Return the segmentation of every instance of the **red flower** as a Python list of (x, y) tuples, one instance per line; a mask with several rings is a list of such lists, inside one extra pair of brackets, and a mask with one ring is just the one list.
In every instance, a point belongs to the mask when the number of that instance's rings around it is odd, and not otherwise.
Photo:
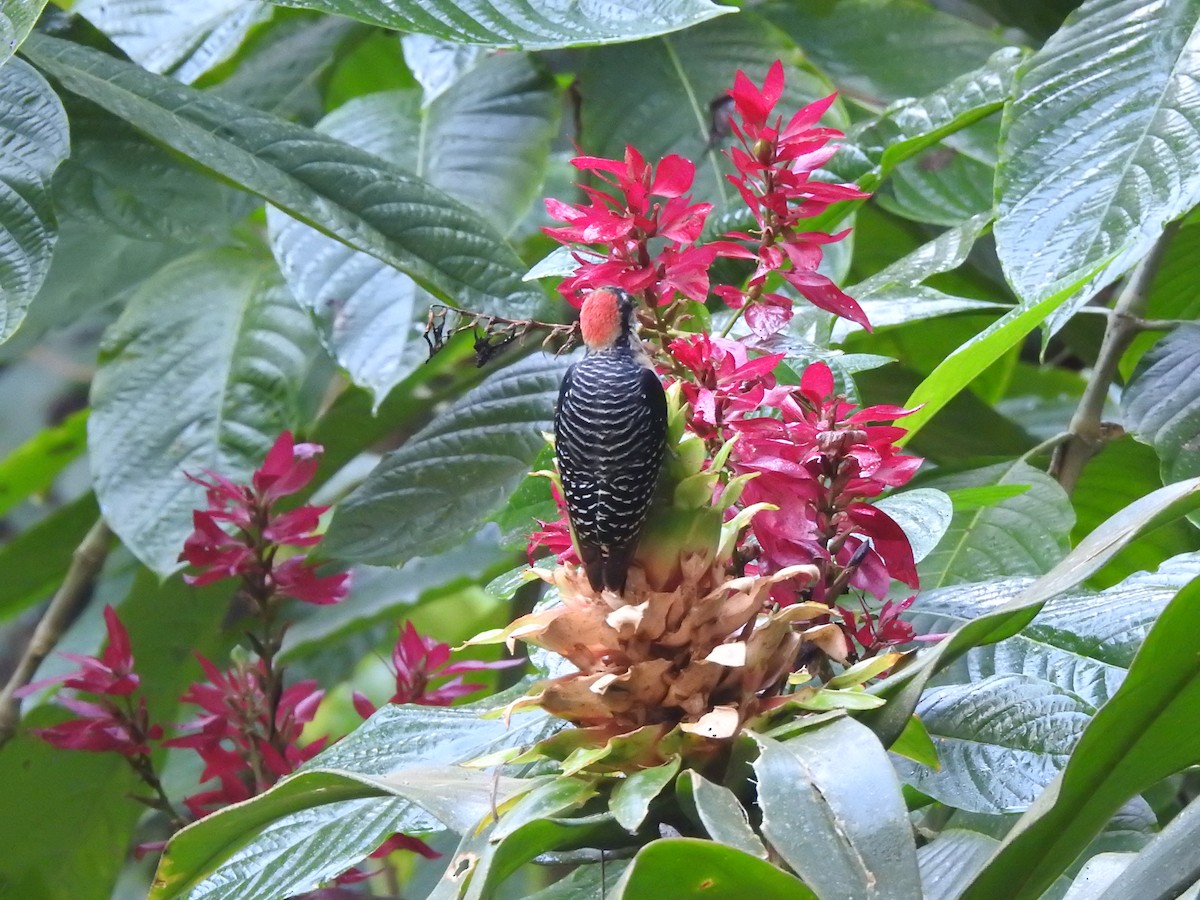
[(692, 204), (685, 194), (691, 187), (695, 172), (694, 163), (674, 154), (663, 158), (655, 169), (630, 145), (623, 161), (587, 156), (576, 157), (571, 163), (581, 170), (590, 171), (614, 189), (613, 195), (592, 187), (581, 187), (590, 202), (574, 206), (550, 198), (544, 202), (551, 217), (568, 224), (543, 231), (562, 244), (600, 244), (603, 250), (583, 249), (577, 250), (578, 271), (559, 285), (559, 292), (577, 307), (582, 295), (595, 288), (614, 285), (646, 297), (654, 305), (667, 305), (679, 294), (702, 303), (708, 294), (708, 269), (721, 248), (717, 244), (695, 246), (712, 206), (706, 203)]
[[(812, 587), (813, 600), (833, 601), (824, 593), (843, 571), (850, 585), (881, 597), (887, 593), (893, 578), (916, 588), (917, 575), (909, 541), (895, 521), (865, 500), (909, 481), (921, 463), (919, 458), (901, 455), (894, 443), (904, 430), (868, 423), (894, 419), (910, 412), (899, 407), (879, 406), (858, 410), (834, 392), (833, 374), (825, 363), (815, 363), (806, 368), (798, 388), (777, 388), (766, 404), (780, 408), (782, 417), (740, 418), (735, 427), (742, 436), (733, 454), (737, 471), (758, 473), (743, 492), (743, 503), (770, 502), (779, 508), (758, 513), (751, 526), (760, 548), (759, 569), (775, 571), (789, 565), (814, 562), (826, 568), (829, 576)], [(785, 603), (795, 599), (795, 589), (781, 585), (773, 596)]]
[(801, 220), (822, 213), (831, 203), (869, 196), (853, 185), (816, 181), (812, 176), (836, 151), (827, 142), (843, 135), (834, 129), (814, 127), (835, 99), (835, 94), (802, 108), (783, 126), (781, 117), (771, 118), (784, 86), (783, 65), (777, 60), (771, 67), (760, 91), (741, 70), (730, 93), (736, 113), (730, 125), (741, 146), (726, 151), (737, 173), (728, 177), (756, 218), (758, 235), (735, 231), (726, 237), (759, 244), (753, 251), (739, 244), (721, 248), (720, 255), (758, 260), (745, 292), (728, 287), (717, 292), (735, 310), (751, 302), (745, 318), (754, 332), (764, 338), (782, 329), (792, 317), (792, 301), (780, 293), (764, 291), (768, 277), (774, 272), (814, 305), (870, 328), (862, 308), (817, 269), (822, 259), (821, 245), (842, 239), (847, 232), (834, 235), (796, 230)]
[(300, 747), (299, 741), (304, 725), (312, 720), (323, 694), (314, 681), (300, 682), (282, 690), (273, 719), (266, 684), (267, 667), (263, 661), (237, 665), (224, 672), (204, 657), (197, 655), (207, 681), (193, 683), (180, 700), (199, 707), (203, 712), (179, 727), (192, 732), (164, 742), (166, 746), (192, 748), (206, 763), (199, 781), (217, 780), (220, 786), (186, 797), (184, 802), (197, 819), (226, 805), (253, 797), (315, 755), (326, 744), (323, 738)]
[(728, 439), (728, 424), (757, 410), (764, 400), (767, 390), (776, 386), (772, 371), (786, 354), (772, 354), (750, 359), (745, 345), (737, 341), (712, 337), (703, 333), (687, 338), (676, 339), (667, 348), (673, 358), (691, 372), (695, 381), (682, 381), (683, 395), (690, 407), (688, 428), (704, 439)]
[[(410, 621), (406, 623), (392, 652), (392, 667), (396, 677), (396, 689), (388, 702), (440, 706), (448, 706), (457, 698), (481, 689), (485, 686), (477, 683), (464, 683), (460, 676), (464, 673), (524, 665), (523, 658), (490, 662), (467, 660), (448, 665), (451, 649), (448, 644), (438, 642), (431, 637), (420, 635)], [(376, 712), (376, 706), (361, 693), (355, 692), (352, 697), (355, 708), (364, 719)], [(431, 680), (450, 676), (457, 676), (435, 688), (431, 688)]]
[(15, 697), (25, 697), (51, 684), (60, 683), (66, 688), (99, 696), (99, 703), (60, 694), (54, 702), (74, 713), (78, 717), (33, 732), (49, 743), (60, 748), (99, 752), (114, 751), (130, 759), (149, 755), (149, 742), (162, 738), (162, 728), (150, 723), (144, 697), (135, 704), (131, 696), (141, 681), (133, 670), (134, 662), (128, 633), (112, 606), (106, 605), (103, 612), (108, 640), (100, 658), (75, 654), (61, 654), (81, 666), (78, 671), (33, 682), (15, 692)]
[[(239, 484), (206, 469), (207, 480), (186, 476), (206, 488), (207, 509), (193, 511), (194, 530), (185, 543), (179, 558), (201, 570), (198, 574), (183, 576), (189, 584), (204, 585), (228, 578), (242, 578), (250, 596), (263, 603), (276, 594), (316, 604), (337, 603), (348, 595), (350, 578), (348, 572), (321, 577), (302, 554), (277, 563), (279, 547), (309, 548), (320, 542), (319, 521), (327, 506), (303, 506), (283, 513), (275, 510), (275, 502), (304, 488), (314, 476), (321, 447), (310, 443), (296, 444), (290, 432), (283, 432), (268, 452), (262, 466), (253, 473), (250, 485)], [(222, 523), (234, 526), (232, 532), (226, 530)]]

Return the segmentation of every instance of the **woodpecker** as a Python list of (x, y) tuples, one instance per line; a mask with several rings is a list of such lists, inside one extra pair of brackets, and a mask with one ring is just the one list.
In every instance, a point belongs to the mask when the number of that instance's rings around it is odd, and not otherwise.
[(657, 485), (665, 450), (667, 415), (665, 392), (635, 332), (635, 306), (629, 294), (618, 288), (598, 288), (582, 304), (580, 326), (586, 349), (585, 358), (571, 366), (563, 377), (555, 417), (556, 455), (571, 526), (592, 589), (623, 592), (628, 570)]

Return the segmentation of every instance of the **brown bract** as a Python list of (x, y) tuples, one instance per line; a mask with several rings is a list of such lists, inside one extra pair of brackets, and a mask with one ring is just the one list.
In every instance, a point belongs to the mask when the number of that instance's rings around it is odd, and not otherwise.
[(725, 564), (713, 562), (710, 554), (692, 553), (681, 556), (682, 579), (673, 591), (652, 590), (639, 566), (631, 568), (625, 593), (594, 592), (580, 568), (570, 565), (534, 571), (557, 589), (560, 604), (517, 620), (503, 632), (509, 640), (524, 640), (567, 658), (579, 671), (541, 683), (538, 701), (547, 711), (581, 725), (620, 734), (648, 725), (682, 726), (684, 731), (716, 739), (732, 737), (746, 720), (760, 712), (760, 698), (783, 684), (805, 639), (797, 624), (829, 613), (823, 604), (798, 604), (768, 614), (770, 585), (785, 579), (813, 580), (819, 574), (814, 566), (793, 566), (768, 576), (727, 577)]

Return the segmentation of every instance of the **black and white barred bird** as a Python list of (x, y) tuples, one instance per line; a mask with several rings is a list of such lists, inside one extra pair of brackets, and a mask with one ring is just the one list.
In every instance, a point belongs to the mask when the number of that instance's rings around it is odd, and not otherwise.
[(563, 378), (555, 418), (556, 456), (573, 534), (592, 589), (621, 592), (655, 493), (665, 451), (667, 416), (665, 392), (635, 332), (635, 305), (629, 294), (619, 288), (602, 288), (591, 293), (583, 303), (579, 323), (587, 356), (570, 367)]

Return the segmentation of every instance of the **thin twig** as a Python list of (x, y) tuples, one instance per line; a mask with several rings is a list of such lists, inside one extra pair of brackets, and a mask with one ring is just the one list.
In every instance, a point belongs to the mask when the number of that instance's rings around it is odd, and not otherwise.
[(73, 553), (71, 563), (63, 582), (49, 604), (12, 675), (0, 695), (0, 747), (15, 734), (20, 718), (20, 700), (14, 696), (17, 691), (31, 682), (40, 665), (58, 643), (66, 629), (76, 618), (88, 601), (92, 586), (108, 555), (112, 534), (103, 519), (99, 519), (91, 528)]
[(1136, 336), (1145, 329), (1142, 317), (1148, 298), (1148, 289), (1156, 273), (1164, 251), (1177, 227), (1173, 225), (1166, 229), (1150, 252), (1141, 261), (1128, 277), (1109, 318), (1100, 350), (1083, 395), (1068, 427), (1069, 435), (1056, 452), (1050, 466), (1050, 473), (1068, 493), (1072, 492), (1087, 462), (1100, 451), (1113, 430), (1102, 422), (1103, 409), (1110, 388), (1116, 379), (1121, 358)]

